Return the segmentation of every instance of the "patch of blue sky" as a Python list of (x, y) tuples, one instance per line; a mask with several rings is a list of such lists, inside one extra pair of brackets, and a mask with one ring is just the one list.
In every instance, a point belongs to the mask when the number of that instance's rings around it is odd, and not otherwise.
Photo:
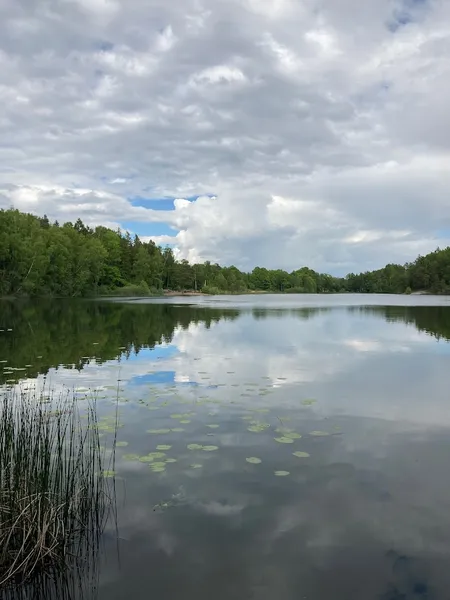
[(437, 237), (440, 239), (443, 239), (448, 240), (450, 237), (450, 228), (440, 228), (435, 232)]
[(177, 233), (172, 227), (165, 223), (155, 222), (147, 222), (125, 221), (121, 221), (121, 229), (127, 230), (136, 234), (141, 237), (144, 236), (157, 236), (164, 235), (173, 236)]
[[(147, 208), (154, 210), (173, 210), (175, 197), (148, 198), (139, 196), (129, 198), (130, 203), (134, 206), (137, 206)], [(184, 197), (185, 200), (192, 202), (196, 201), (199, 197), (204, 196), (213, 197), (216, 195), (212, 193), (206, 193), (204, 194), (200, 194)]]
[(146, 198), (137, 196), (129, 199), (132, 206), (138, 207), (142, 207), (154, 210), (168, 211), (174, 209), (174, 198), (170, 197), (156, 198)]
[(136, 376), (130, 379), (128, 385), (133, 385), (138, 386), (152, 384), (167, 384), (175, 382), (175, 371), (158, 371), (158, 372), (146, 374), (140, 376)]
[(207, 196), (207, 197), (211, 198), (216, 196), (216, 194), (210, 193), (203, 193), (205, 194), (194, 195), (186, 197), (185, 199), (192, 202), (192, 201), (196, 201), (199, 198), (203, 196)]
[(147, 385), (163, 385), (174, 384), (184, 386), (196, 386), (200, 385), (196, 382), (183, 382), (185, 381), (179, 382), (176, 381), (176, 371), (159, 371), (157, 372), (131, 378), (128, 385), (138, 386)]

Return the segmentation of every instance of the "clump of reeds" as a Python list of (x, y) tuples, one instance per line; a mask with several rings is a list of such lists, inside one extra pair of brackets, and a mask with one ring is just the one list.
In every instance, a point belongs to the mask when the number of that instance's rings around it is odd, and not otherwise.
[(76, 399), (69, 394), (50, 399), (10, 389), (0, 391), (0, 588), (31, 580), (44, 574), (51, 574), (74, 566), (74, 562), (87, 560), (104, 527), (108, 502), (107, 483), (102, 475), (104, 468), (104, 455), (99, 439), (95, 402), (90, 400), (80, 412)]

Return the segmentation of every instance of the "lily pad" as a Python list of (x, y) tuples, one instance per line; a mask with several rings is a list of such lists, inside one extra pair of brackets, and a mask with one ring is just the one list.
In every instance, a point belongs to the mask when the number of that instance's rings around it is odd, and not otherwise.
[(102, 476), (105, 478), (111, 478), (115, 477), (116, 473), (115, 471), (111, 470), (105, 470), (102, 472)]
[(207, 446), (203, 446), (202, 449), (203, 451), (210, 452), (217, 450), (218, 450), (218, 446), (208, 445)]
[(303, 406), (310, 406), (316, 403), (316, 400), (314, 399), (306, 399), (301, 402)]
[[(164, 453), (166, 452), (157, 451), (159, 452), (149, 452), (147, 456), (154, 458), (152, 459), (158, 458), (162, 458), (167, 455)], [(163, 449), (158, 446), (157, 448)]]
[(150, 465), (151, 472), (164, 472), (166, 468), (165, 464), (159, 465), (154, 464)]
[(260, 464), (262, 462), (261, 459), (260, 459), (256, 457), (250, 457), (246, 458), (246, 460), (248, 463), (255, 464)]
[(146, 463), (151, 463), (154, 461), (154, 457), (149, 455), (145, 455), (147, 456), (143, 456), (139, 457), (139, 462)]
[(217, 424), (207, 424), (206, 426), (212, 429), (215, 429), (219, 427), (219, 425)]
[(173, 432), (177, 432), (175, 433), (186, 431), (182, 428), (173, 428), (169, 431)]
[(292, 439), (300, 439), (302, 436), (299, 434), (295, 432), (288, 432), (290, 433), (285, 433), (283, 437), (289, 438)]
[(159, 445), (157, 445), (156, 448), (158, 450), (169, 450), (173, 447), (171, 445), (161, 444)]
[(116, 442), (116, 447), (127, 447), (129, 443), (125, 441), (118, 441), (120, 442)]
[(203, 465), (201, 464), (192, 464), (191, 463), (190, 468), (195, 469), (199, 469), (203, 467)]
[(310, 454), (306, 452), (298, 451), (297, 452), (293, 452), (293, 455), (299, 458), (306, 458), (310, 457)]
[(184, 419), (182, 420), (180, 420), (179, 423), (182, 424), (188, 424), (192, 421)]
[(173, 458), (167, 458), (166, 460), (165, 458), (165, 463), (173, 463), (177, 462), (177, 459)]
[(201, 444), (191, 443), (193, 444), (188, 444), (187, 447), (188, 450), (199, 450), (203, 449), (203, 446)]
[(309, 433), (311, 434), (309, 435), (317, 437), (323, 437), (331, 435), (328, 432), (316, 430)]
[(140, 458), (139, 454), (125, 454), (122, 456), (123, 460), (131, 460), (131, 461), (135, 460), (139, 460)]
[(156, 434), (165, 434), (170, 433), (170, 429), (149, 429), (151, 430), (147, 430), (147, 433)]
[(275, 471), (274, 474), (276, 476), (281, 477), (290, 475), (290, 473), (289, 471), (279, 470), (277, 471)]
[(248, 431), (255, 432), (260, 432), (264, 431), (270, 427), (270, 423), (262, 423), (257, 421), (253, 421), (250, 423), (252, 423), (247, 429)]
[(293, 443), (294, 440), (290, 438), (284, 436), (279, 438), (274, 438), (276, 442), (287, 444)]

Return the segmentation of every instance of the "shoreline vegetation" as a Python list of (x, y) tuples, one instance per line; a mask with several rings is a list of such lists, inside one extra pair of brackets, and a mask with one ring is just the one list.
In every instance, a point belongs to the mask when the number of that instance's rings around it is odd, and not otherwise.
[(110, 470), (112, 458), (107, 459), (100, 443), (99, 428), (95, 402), (89, 400), (83, 411), (79, 408), (77, 398), (69, 392), (58, 396), (42, 392), (38, 393), (14, 389), (10, 385), (0, 391), (0, 593), (11, 592), (12, 596), (25, 588), (45, 585), (46, 581), (64, 580), (68, 574), (93, 567), (98, 550), (100, 538), (108, 517), (112, 496), (105, 469), (105, 460)]
[(240, 271), (236, 266), (224, 267), (208, 262), (192, 264), (185, 260), (177, 260), (171, 247), (160, 248), (152, 241), (144, 242), (137, 236), (131, 237), (129, 233), (100, 226), (93, 229), (87, 226), (79, 219), (74, 223), (51, 223), (46, 216), (40, 217), (10, 209), (0, 211), (0, 298), (17, 297), (57, 297), (61, 298), (94, 297), (194, 296), (201, 295), (264, 293), (372, 293), (409, 294), (413, 293), (450, 294), (450, 248), (439, 249), (404, 265), (390, 264), (377, 270), (337, 277), (315, 271), (305, 266), (290, 272), (256, 267), (249, 273)]

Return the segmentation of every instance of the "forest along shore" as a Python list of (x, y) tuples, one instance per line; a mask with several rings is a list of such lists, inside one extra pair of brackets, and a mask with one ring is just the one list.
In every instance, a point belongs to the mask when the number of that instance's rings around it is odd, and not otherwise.
[(380, 269), (357, 274), (353, 273), (340, 277), (318, 272), (304, 265), (289, 272), (282, 269), (269, 269), (257, 266), (250, 272), (245, 272), (232, 265), (224, 267), (207, 261), (193, 264), (185, 260), (177, 260), (171, 247), (159, 247), (151, 240), (144, 242), (136, 235), (132, 237), (130, 233), (99, 226), (91, 228), (79, 220), (61, 225), (56, 221), (51, 223), (45, 215), (41, 217), (10, 209), (0, 211), (0, 297), (34, 296), (65, 297), (143, 296), (260, 293), (372, 293), (407, 294), (416, 292), (436, 294), (450, 294), (450, 248), (439, 249), (404, 265), (389, 264)]

